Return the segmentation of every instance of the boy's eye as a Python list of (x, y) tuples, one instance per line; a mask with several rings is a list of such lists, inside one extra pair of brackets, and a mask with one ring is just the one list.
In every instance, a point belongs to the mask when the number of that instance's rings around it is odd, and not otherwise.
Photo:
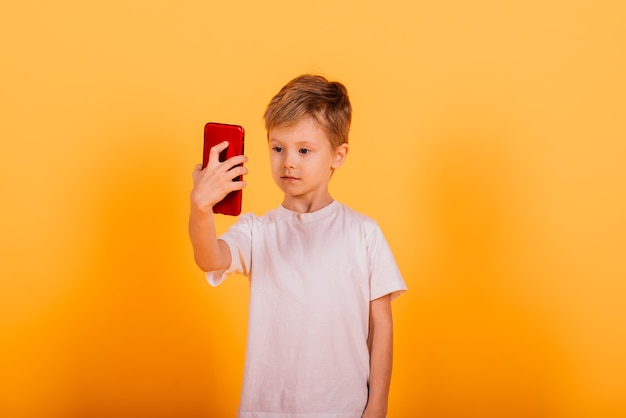
[(283, 149), (281, 148), (283, 147), (275, 146), (272, 149), (276, 152), (280, 152), (278, 153), (282, 152)]
[(299, 148), (299, 153), (304, 154), (308, 154), (310, 151), (310, 149), (305, 148), (301, 148), (300, 150)]

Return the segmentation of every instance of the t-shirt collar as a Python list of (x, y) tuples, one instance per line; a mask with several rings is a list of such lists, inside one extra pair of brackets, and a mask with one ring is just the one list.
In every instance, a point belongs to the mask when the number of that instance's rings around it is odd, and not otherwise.
[(281, 205), (278, 207), (279, 213), (283, 216), (293, 218), (299, 221), (304, 223), (313, 222), (324, 218), (331, 214), (337, 210), (340, 204), (335, 200), (324, 207), (313, 212), (302, 213), (293, 211), (288, 209)]

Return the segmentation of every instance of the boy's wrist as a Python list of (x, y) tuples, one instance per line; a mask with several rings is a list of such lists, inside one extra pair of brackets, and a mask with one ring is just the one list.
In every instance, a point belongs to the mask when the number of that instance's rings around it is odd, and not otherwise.
[(190, 205), (191, 211), (201, 215), (212, 215), (214, 214), (213, 209), (213, 205), (198, 202), (194, 197), (193, 194), (190, 199)]
[(363, 414), (363, 418), (382, 418), (386, 417), (387, 411), (387, 406), (382, 404), (372, 403), (368, 402)]
[(367, 417), (368, 416), (376, 417), (380, 416), (384, 417), (386, 415), (388, 407), (388, 399), (383, 396), (376, 396), (376, 394), (371, 392), (371, 386), (367, 404), (365, 409), (368, 413)]

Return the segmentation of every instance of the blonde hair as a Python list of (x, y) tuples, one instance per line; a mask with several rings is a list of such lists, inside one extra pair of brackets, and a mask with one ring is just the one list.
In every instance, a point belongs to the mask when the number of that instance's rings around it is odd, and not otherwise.
[(352, 110), (346, 87), (339, 82), (328, 81), (325, 77), (318, 75), (305, 74), (295, 78), (285, 85), (271, 100), (264, 114), (265, 124), (268, 134), (271, 129), (279, 127), (287, 127), (295, 123), (304, 116), (312, 116), (325, 132), (331, 144), (335, 148), (348, 141)]

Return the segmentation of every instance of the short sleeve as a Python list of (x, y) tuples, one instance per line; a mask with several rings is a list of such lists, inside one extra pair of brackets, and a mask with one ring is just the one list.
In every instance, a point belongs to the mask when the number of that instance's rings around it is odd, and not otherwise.
[(240, 274), (248, 277), (251, 257), (251, 252), (252, 230), (255, 218), (253, 214), (244, 214), (223, 234), (218, 238), (223, 240), (229, 246), (231, 257), (231, 265), (226, 269), (206, 272), (206, 278), (208, 283), (213, 286), (219, 286), (230, 274)]
[(374, 224), (369, 232), (367, 237), (370, 277), (370, 300), (374, 300), (388, 294), (394, 299), (406, 291), (407, 287), (402, 277), (394, 257), (388, 244), (381, 230), (377, 224)]

